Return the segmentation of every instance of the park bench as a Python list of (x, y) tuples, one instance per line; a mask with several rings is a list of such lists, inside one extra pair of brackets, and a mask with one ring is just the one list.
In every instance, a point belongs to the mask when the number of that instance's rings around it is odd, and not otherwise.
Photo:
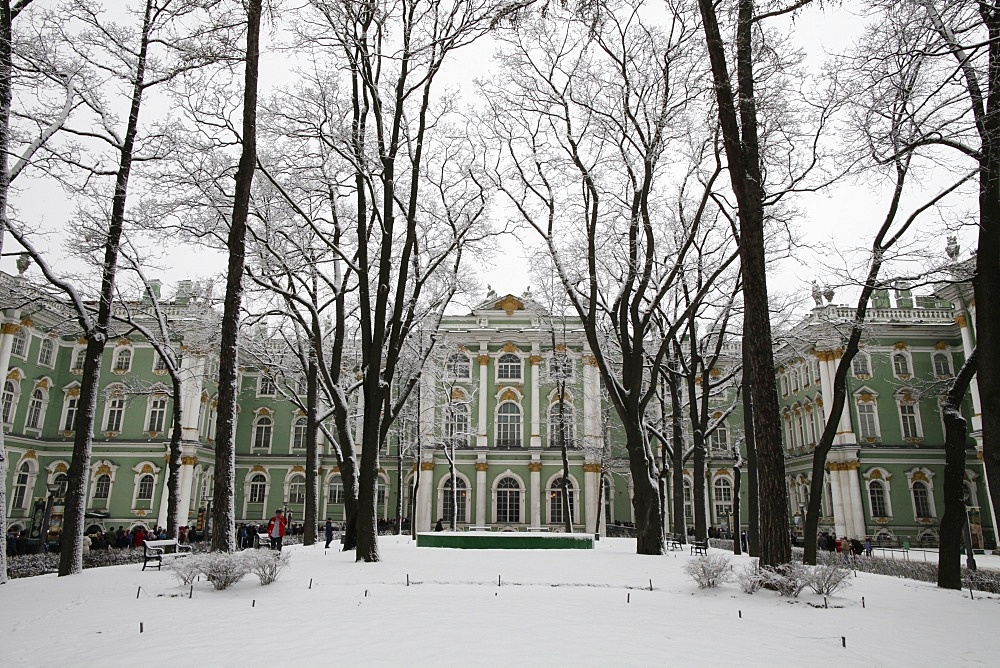
[(671, 533), (666, 535), (666, 542), (667, 546), (671, 551), (676, 550), (683, 550), (683, 543), (680, 536), (676, 534)]
[[(142, 570), (144, 571), (151, 562), (155, 562), (157, 569), (160, 571), (164, 558), (175, 558), (186, 556), (191, 553), (192, 549), (191, 545), (183, 544), (179, 543), (177, 539), (165, 539), (161, 540), (143, 540), (144, 552), (144, 562)], [(167, 548), (173, 548), (173, 552), (166, 552)]]
[(256, 535), (256, 548), (270, 548), (270, 536), (266, 533), (262, 533), (258, 532)]
[(707, 551), (709, 546), (707, 540), (700, 541), (696, 540), (691, 542), (690, 555), (702, 555), (707, 556)]

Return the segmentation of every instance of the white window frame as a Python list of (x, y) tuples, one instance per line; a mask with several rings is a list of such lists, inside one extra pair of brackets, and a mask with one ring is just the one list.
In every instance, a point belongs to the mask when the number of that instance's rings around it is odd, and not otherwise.
[[(727, 476), (716, 476), (712, 485), (712, 500), (713, 498), (712, 510), (714, 517), (714, 524), (718, 526), (730, 524), (730, 517), (733, 511), (733, 493), (734, 487), (733, 480)], [(724, 492), (723, 495), (729, 498), (720, 498), (720, 492)], [(730, 525), (729, 530), (733, 529)]]
[[(116, 392), (112, 392), (106, 396), (104, 416), (102, 423), (104, 434), (121, 434), (124, 426), (124, 420), (127, 403), (125, 396)], [(112, 416), (117, 413), (117, 419), (116, 424), (112, 425)], [(112, 430), (112, 426), (118, 427)]]
[[(469, 505), (471, 486), (470, 481), (460, 473), (456, 472), (455, 476), (459, 510), (456, 520), (457, 524), (465, 524), (469, 522)], [(437, 507), (439, 511), (438, 517), (442, 518), (446, 523), (450, 522), (450, 516), (446, 507), (451, 501), (451, 494), (449, 484), (451, 480), (451, 473), (446, 473), (440, 480), (437, 490)]]
[[(901, 438), (907, 442), (922, 440), (924, 435), (922, 424), (919, 397), (915, 391), (911, 388), (904, 388), (896, 393), (895, 397)], [(907, 436), (908, 429), (905, 425), (908, 417), (912, 419), (913, 434)], [(904, 398), (906, 393), (910, 393), (911, 399), (908, 400)]]
[[(550, 448), (558, 448), (562, 446), (559, 440), (559, 410), (560, 401), (556, 398), (549, 404), (547, 427), (547, 440)], [(566, 434), (567, 448), (573, 449), (576, 445), (575, 408), (571, 398), (567, 397), (562, 403), (563, 417)]]
[[(854, 393), (855, 400), (854, 405), (858, 436), (859, 439), (866, 442), (875, 442), (881, 440), (881, 430), (879, 417), (878, 400), (878, 394), (868, 388), (862, 388)], [(873, 437), (869, 436), (865, 436), (862, 427), (862, 414), (860, 410), (860, 405), (870, 405), (872, 408), (872, 416), (874, 421), (875, 433)], [(871, 400), (863, 400), (862, 395), (869, 395)]]
[(71, 372), (76, 373), (82, 373), (85, 361), (87, 350), (86, 346), (74, 348), (72, 359), (71, 357)]
[[(934, 490), (933, 481), (934, 473), (926, 468), (921, 467), (911, 470), (906, 473), (913, 516), (916, 521), (931, 519), (935, 519), (938, 517), (934, 495)], [(923, 517), (918, 514), (917, 504), (914, 487), (918, 484), (924, 484), (927, 494), (927, 502), (929, 514)]]
[[(20, 381), (12, 376), (16, 375), (11, 373), (8, 378), (4, 381), (3, 388), (0, 392), (0, 412), (7, 412), (6, 415), (0, 415), (0, 417), (5, 425), (12, 426), (17, 413), (17, 409), (20, 396)], [(9, 410), (3, 411), (3, 407), (8, 403), (9, 396)], [(6, 388), (10, 383), (10, 391)]]
[(30, 509), (33, 496), (33, 492), (38, 472), (36, 460), (30, 459), (23, 459), (14, 470), (13, 484), (10, 495), (10, 501), (8, 509), (8, 516), (12, 515), (14, 510), (26, 511)]
[(48, 391), (42, 387), (37, 386), (32, 390), (29, 400), (28, 409), (25, 416), (24, 430), (38, 432), (42, 431), (49, 401)]
[[(502, 401), (497, 405), (495, 413), (495, 439), (494, 443), (496, 447), (512, 448), (523, 447), (524, 411), (522, 405), (517, 401), (508, 399)], [(516, 407), (518, 416), (516, 433), (511, 427), (513, 423), (501, 422), (500, 414), (507, 415), (509, 413), (501, 413), (501, 409), (509, 405)], [(503, 432), (506, 438), (501, 438), (501, 432)], [(516, 438), (509, 438), (512, 434)]]
[[(858, 351), (852, 361), (852, 373), (856, 378), (867, 379), (871, 377), (871, 358), (869, 354), (862, 351)], [(863, 362), (863, 369), (858, 368), (859, 362)]]
[(31, 336), (26, 331), (25, 327), (21, 326), (13, 335), (11, 349), (11, 355), (19, 357), (27, 362), (27, 357), (30, 347), (30, 340)]
[(467, 353), (459, 352), (454, 352), (450, 354), (445, 362), (445, 371), (444, 378), (452, 380), (467, 380), (471, 379), (471, 374), (472, 364), (471, 359)]
[[(274, 418), (269, 414), (259, 414), (253, 421), (251, 436), (251, 450), (255, 452), (266, 451), (270, 453), (272, 449), (274, 437)], [(266, 434), (266, 446), (259, 445), (262, 438), (261, 434)], [(267, 425), (262, 424), (265, 419), (267, 421)]]
[[(519, 354), (511, 352), (502, 352), (496, 359), (495, 370), (496, 383), (510, 383), (521, 382), (524, 378), (523, 359)], [(516, 359), (517, 377), (501, 375), (506, 371), (513, 369), (515, 365), (511, 358)]]
[(547, 377), (550, 382), (560, 382), (571, 383), (575, 381), (576, 366), (575, 361), (566, 349), (550, 353), (547, 363)]
[[(935, 377), (939, 379), (943, 379), (952, 378), (954, 375), (951, 355), (943, 351), (937, 350), (932, 355), (932, 365)], [(943, 370), (939, 364), (939, 361), (943, 361)]]
[(305, 451), (306, 445), (308, 426), (308, 418), (305, 416), (294, 415), (292, 420), (290, 440), (290, 450), (295, 451)]
[[(863, 476), (865, 484), (865, 491), (867, 496), (869, 516), (874, 518), (881, 517), (893, 518), (893, 513), (890, 480), (892, 476), (888, 471), (880, 467), (876, 467), (871, 469)], [(872, 501), (871, 484), (876, 482), (881, 484), (884, 491), (884, 495), (886, 515), (875, 515)], [(880, 475), (875, 475), (876, 470)]]
[[(151, 394), (147, 400), (147, 407), (145, 419), (145, 432), (150, 435), (164, 433), (167, 431), (167, 419), (169, 403), (169, 397), (165, 394)], [(153, 429), (152, 421), (155, 413), (159, 413), (160, 429)]]
[(257, 382), (256, 395), (258, 398), (263, 397), (275, 397), (277, 394), (277, 386), (274, 378), (262, 372), (258, 375)]
[[(306, 500), (306, 481), (304, 473), (296, 471), (291, 473), (285, 478), (284, 493), (285, 502), (289, 504), (304, 505)], [(293, 487), (300, 488), (301, 494), (301, 500), (293, 500), (292, 495)]]
[(134, 354), (131, 346), (121, 346), (115, 351), (112, 368), (112, 373), (121, 374), (130, 373), (134, 359)]
[[(913, 365), (912, 356), (908, 350), (894, 349), (890, 355), (890, 362), (894, 378), (902, 380), (908, 380), (912, 378), (913, 370)], [(900, 366), (897, 362), (901, 358), (906, 369), (900, 370)]]
[[(508, 469), (494, 480), (492, 499), (493, 499), (492, 516), (495, 524), (523, 524), (526, 510), (525, 505), (526, 496), (525, 491), (526, 488), (523, 480)], [(516, 521), (512, 521), (508, 516), (503, 522), (499, 518), (499, 507), (500, 483), (507, 479), (511, 479), (515, 481), (517, 485), (518, 515)], [(505, 490), (505, 496), (510, 495)]]
[[(244, 516), (246, 516), (246, 506), (251, 504), (255, 505), (260, 504), (263, 508), (266, 515), (267, 502), (269, 494), (270, 484), (270, 477), (263, 471), (250, 470), (245, 478), (244, 511)], [(262, 492), (259, 500), (254, 500), (253, 496), (256, 484), (260, 484)], [(256, 481), (257, 476), (261, 476), (263, 481)]]
[(53, 339), (50, 337), (44, 337), (41, 339), (37, 361), (40, 366), (44, 366), (50, 368), (54, 368), (54, 362), (56, 357), (55, 352), (55, 345)]
[[(546, 509), (547, 520), (550, 525), (564, 526), (565, 520), (562, 507), (561, 489), (555, 484), (563, 478), (561, 472), (550, 477), (546, 487), (546, 494), (547, 498)], [(571, 475), (568, 480), (570, 485), (568, 490), (571, 515), (571, 522), (574, 526), (579, 523), (580, 504), (578, 500), (578, 493), (579, 487)], [(559, 515), (556, 514), (556, 505), (558, 505)]]
[(471, 431), (471, 406), (463, 394), (460, 398), (455, 396), (444, 406), (444, 418), (443, 422), (445, 442), (449, 444), (454, 443), (456, 447), (468, 447)]

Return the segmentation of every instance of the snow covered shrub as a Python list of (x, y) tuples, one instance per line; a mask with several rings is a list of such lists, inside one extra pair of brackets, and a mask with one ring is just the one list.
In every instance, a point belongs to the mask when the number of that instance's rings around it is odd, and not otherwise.
[(178, 579), (179, 583), (183, 585), (190, 585), (194, 582), (196, 577), (201, 573), (201, 561), (200, 556), (180, 557), (171, 559), (166, 565), (174, 576)]
[(758, 560), (754, 560), (746, 565), (736, 573), (736, 579), (742, 590), (748, 594), (752, 594), (759, 590), (763, 585), (763, 581), (758, 564)]
[(827, 595), (832, 595), (839, 589), (849, 586), (849, 582), (847, 579), (851, 572), (850, 570), (838, 565), (832, 564), (818, 565), (810, 569), (808, 581), (808, 585), (816, 594)]
[(723, 554), (712, 554), (692, 559), (684, 565), (684, 572), (695, 580), (700, 588), (714, 588), (718, 585), (731, 579), (732, 575), (729, 557)]
[(199, 555), (194, 555), (186, 559), (190, 561), (196, 561), (199, 569), (206, 577), (216, 590), (223, 590), (240, 581), (249, 571), (243, 553), (226, 553), (212, 552)]
[(287, 566), (290, 558), (289, 554), (278, 551), (262, 550), (244, 552), (244, 558), (248, 571), (258, 575), (261, 585), (267, 585), (273, 583)]
[(772, 569), (761, 569), (762, 586), (777, 591), (781, 596), (798, 597), (810, 580), (809, 570), (801, 564), (791, 562), (777, 566)]

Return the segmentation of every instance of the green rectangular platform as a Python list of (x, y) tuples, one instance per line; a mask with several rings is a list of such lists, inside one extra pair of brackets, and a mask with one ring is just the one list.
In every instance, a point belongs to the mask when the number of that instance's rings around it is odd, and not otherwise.
[(477, 532), (447, 532), (417, 533), (417, 547), (432, 547), (468, 549), (593, 549), (594, 543), (593, 535), (585, 534), (498, 532), (475, 531)]

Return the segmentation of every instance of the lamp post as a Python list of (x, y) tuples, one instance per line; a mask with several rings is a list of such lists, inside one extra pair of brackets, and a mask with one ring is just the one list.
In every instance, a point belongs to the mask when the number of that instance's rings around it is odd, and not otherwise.
[(964, 537), (965, 543), (967, 568), (971, 571), (977, 571), (977, 566), (974, 554), (973, 542), (969, 517), (969, 505), (971, 502), (971, 494), (966, 486), (964, 496)]

